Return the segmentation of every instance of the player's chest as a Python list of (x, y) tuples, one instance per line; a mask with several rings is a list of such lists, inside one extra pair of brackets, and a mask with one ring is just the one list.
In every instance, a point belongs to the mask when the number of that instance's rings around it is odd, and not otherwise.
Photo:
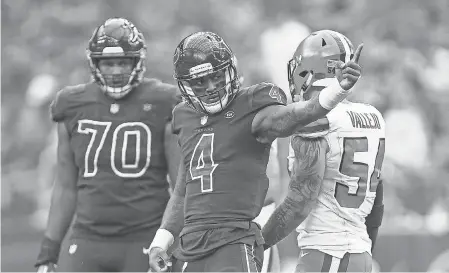
[(97, 158), (108, 157), (114, 158), (118, 155), (126, 160), (126, 157), (137, 157), (151, 149), (152, 140), (161, 138), (164, 131), (168, 113), (159, 110), (155, 104), (147, 103), (119, 104), (121, 103), (93, 103), (83, 107), (71, 121), (71, 144), (74, 148), (75, 153), (82, 157), (86, 154), (94, 154)]
[(200, 115), (192, 115), (188, 117), (188, 122), (181, 128), (180, 135), (180, 143), (183, 154), (191, 157), (200, 150), (201, 154), (215, 154), (217, 158), (225, 159), (240, 152), (242, 152), (249, 147), (253, 146), (256, 141), (251, 132), (251, 128), (252, 118), (247, 115), (237, 115), (240, 114), (232, 109), (214, 116)]
[(96, 102), (94, 103), (86, 104), (83, 108), (77, 109), (76, 114), (70, 122), (72, 137), (82, 136), (87, 131), (107, 131), (118, 136), (137, 131), (141, 132), (150, 131), (158, 131), (162, 130), (166, 122), (167, 111), (163, 111), (154, 104), (150, 102), (136, 103), (118, 103)]

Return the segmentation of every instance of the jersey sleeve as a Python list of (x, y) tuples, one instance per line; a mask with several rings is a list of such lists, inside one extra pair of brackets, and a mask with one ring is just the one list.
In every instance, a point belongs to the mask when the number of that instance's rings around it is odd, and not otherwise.
[(279, 87), (273, 84), (269, 83), (262, 83), (253, 87), (250, 91), (250, 106), (252, 110), (259, 110), (265, 107), (272, 105), (286, 105), (287, 101), (287, 97), (284, 91)]
[(180, 109), (180, 105), (182, 104), (177, 104), (173, 109), (171, 117), (171, 123), (172, 133), (178, 135), (180, 131), (180, 128), (178, 120), (180, 118), (176, 118), (179, 116)]
[[(182, 101), (181, 93), (180, 92), (178, 87), (174, 85), (168, 84), (164, 84), (164, 93), (165, 91), (168, 95), (169, 104), (171, 109), (172, 111), (176, 105)], [(170, 115), (167, 117), (167, 121), (171, 121), (172, 119), (173, 113), (174, 112), (170, 111)]]
[(52, 102), (50, 106), (50, 113), (51, 119), (55, 122), (59, 122), (63, 121), (67, 118), (68, 98), (67, 89), (63, 89), (56, 93), (55, 99)]

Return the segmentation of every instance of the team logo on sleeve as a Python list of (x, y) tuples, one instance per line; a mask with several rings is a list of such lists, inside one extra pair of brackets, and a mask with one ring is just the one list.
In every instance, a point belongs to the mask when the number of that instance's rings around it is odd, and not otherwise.
[(274, 99), (275, 99), (280, 103), (284, 103), (285, 99), (284, 100), (285, 94), (281, 94), (281, 91), (273, 86), (272, 86), (270, 91), (269, 92), (269, 96)]

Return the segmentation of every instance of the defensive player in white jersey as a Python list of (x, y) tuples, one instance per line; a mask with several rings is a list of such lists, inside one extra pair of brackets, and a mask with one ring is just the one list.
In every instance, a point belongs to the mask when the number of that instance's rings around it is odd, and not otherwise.
[[(385, 150), (385, 123), (379, 111), (371, 105), (350, 102), (345, 100), (328, 113), (326, 117), (310, 124), (292, 136), (290, 145), (289, 166), (291, 177), (288, 195), (269, 219), (263, 230), (267, 248), (281, 240), (297, 227), (299, 233), (298, 244), (301, 250), (296, 272), (371, 272), (372, 262), (372, 250), (383, 215), (383, 187), (379, 177)], [(291, 90), (294, 101), (310, 99), (317, 95), (326, 85), (335, 80), (335, 64), (355, 58), (358, 63), (359, 48), (354, 55), (352, 43), (340, 33), (328, 30), (321, 30), (313, 33), (302, 41), (288, 65), (288, 76)]]

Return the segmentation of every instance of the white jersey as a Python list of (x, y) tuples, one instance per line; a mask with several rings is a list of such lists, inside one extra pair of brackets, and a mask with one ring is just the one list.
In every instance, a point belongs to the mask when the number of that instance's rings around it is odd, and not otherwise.
[[(371, 241), (368, 236), (365, 224), (365, 218), (371, 211), (375, 197), (385, 150), (385, 123), (379, 111), (370, 105), (344, 101), (328, 113), (326, 117), (307, 127), (301, 135), (310, 137), (323, 136), (327, 141), (329, 149), (326, 155), (326, 164), (325, 173), (317, 204), (307, 218), (297, 229), (299, 233), (298, 244), (300, 248), (317, 249), (336, 257), (342, 258), (346, 252), (353, 253), (371, 252)], [(293, 151), (290, 145), (289, 166), (293, 164)], [(314, 126), (317, 130), (313, 130)]]

